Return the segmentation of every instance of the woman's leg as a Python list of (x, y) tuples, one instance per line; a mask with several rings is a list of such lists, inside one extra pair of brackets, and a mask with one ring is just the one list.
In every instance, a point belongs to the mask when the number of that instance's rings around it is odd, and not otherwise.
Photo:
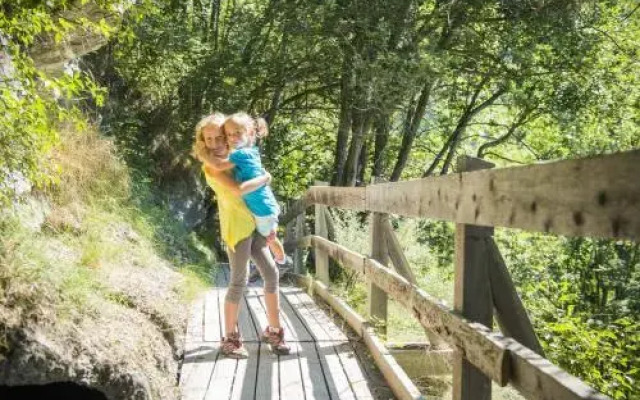
[(279, 313), (279, 271), (267, 247), (267, 242), (265, 237), (259, 234), (254, 234), (251, 246), (251, 257), (254, 261), (263, 278), (264, 284), (265, 304), (269, 326), (276, 328), (281, 328)]
[(248, 263), (252, 246), (252, 237), (249, 237), (236, 244), (235, 251), (228, 249), (229, 262), (230, 262), (231, 277), (225, 299), (224, 311), (225, 313), (225, 335), (228, 336), (236, 332), (239, 310), (239, 304), (247, 283), (247, 277), (249, 264)]

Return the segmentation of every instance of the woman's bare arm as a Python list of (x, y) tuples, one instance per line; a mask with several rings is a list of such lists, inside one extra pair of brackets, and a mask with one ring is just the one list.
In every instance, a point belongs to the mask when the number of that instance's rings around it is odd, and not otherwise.
[(256, 190), (267, 184), (271, 181), (271, 175), (267, 173), (267, 174), (260, 176), (239, 184), (230, 176), (228, 174), (221, 171), (217, 171), (212, 169), (207, 166), (208, 174), (238, 197)]

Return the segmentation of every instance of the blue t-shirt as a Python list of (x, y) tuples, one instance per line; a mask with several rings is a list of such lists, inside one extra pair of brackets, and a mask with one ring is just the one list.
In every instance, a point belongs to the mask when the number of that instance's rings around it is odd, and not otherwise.
[[(262, 166), (258, 147), (254, 146), (252, 147), (240, 148), (231, 152), (228, 159), (235, 165), (234, 172), (234, 177), (237, 182), (245, 182), (251, 179), (264, 175), (265, 172)], [(252, 213), (257, 216), (265, 216), (278, 215), (280, 210), (274, 195), (270, 187), (266, 185), (250, 193), (243, 195), (245, 202)]]

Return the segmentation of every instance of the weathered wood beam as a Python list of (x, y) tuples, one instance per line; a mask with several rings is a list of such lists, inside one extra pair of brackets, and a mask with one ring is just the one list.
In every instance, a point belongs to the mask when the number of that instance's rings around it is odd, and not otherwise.
[(640, 187), (637, 176), (637, 170), (640, 163), (640, 150), (576, 160), (567, 160), (544, 164), (452, 174), (445, 176), (409, 181), (371, 185), (366, 188), (366, 210), (410, 216), (426, 217), (476, 225), (505, 227), (575, 236), (594, 236), (640, 240)]
[(365, 263), (365, 277), (386, 290), (389, 295), (414, 314), (421, 324), (439, 335), (455, 348), (459, 350), (466, 359), (492, 379), (503, 386), (507, 383), (509, 374), (505, 346), (502, 341), (502, 335), (492, 332), (482, 324), (470, 322), (455, 314), (447, 307), (437, 300), (407, 281), (399, 275), (373, 260), (367, 259)]
[[(454, 307), (455, 310), (468, 320), (479, 323), (491, 329), (493, 325), (493, 304), (489, 279), (489, 252), (485, 245), (486, 239), (493, 235), (493, 228), (482, 227), (475, 225), (457, 223), (455, 233)], [(453, 400), (491, 400), (491, 380), (465, 358), (460, 352), (456, 350), (453, 362), (453, 385), (452, 396)], [(483, 160), (470, 157), (460, 157), (457, 161), (457, 168), (459, 172), (492, 168), (494, 165)]]
[[(318, 247), (314, 247), (315, 255), (315, 269), (317, 278), (327, 285), (330, 285), (329, 266), (329, 258), (325, 251)], [(327, 206), (319, 204), (315, 204), (314, 208), (315, 214), (315, 222), (314, 227), (315, 235), (328, 239), (328, 232), (325, 213), (327, 212)], [(325, 182), (316, 181), (316, 186), (326, 186), (329, 184)]]
[(370, 326), (368, 322), (354, 310), (343, 300), (338, 297), (331, 294), (328, 287), (322, 283), (314, 279), (310, 276), (305, 276), (295, 275), (297, 280), (297, 284), (306, 288), (309, 289), (310, 294), (317, 294), (328, 304), (346, 321), (359, 337), (362, 337), (362, 333), (364, 329), (368, 329)]
[(399, 241), (397, 238), (389, 220), (385, 219), (382, 224), (382, 228), (384, 232), (389, 255), (395, 269), (410, 282), (415, 284), (416, 280), (409, 263), (405, 256)]
[(510, 367), (512, 372), (510, 382), (519, 392), (529, 399), (596, 400), (612, 400), (607, 396), (603, 395), (583, 382), (521, 344), (512, 339), (507, 340), (511, 342), (507, 347), (510, 353)]
[(343, 246), (325, 239), (314, 236), (304, 238), (307, 240), (299, 242), (302, 245), (310, 246), (311, 245), (319, 247), (329, 255), (332, 259), (362, 275), (364, 275), (364, 266), (366, 257)]
[[(411, 283), (416, 285), (416, 280), (411, 268), (411, 266), (405, 256), (399, 241), (388, 218), (386, 218), (381, 225), (384, 232), (389, 256), (396, 271)], [(431, 344), (437, 347), (446, 347), (446, 346), (442, 339), (429, 330), (425, 329), (425, 334)]]
[[(386, 267), (389, 262), (389, 258), (386, 240), (383, 228), (384, 222), (388, 220), (388, 215), (383, 213), (371, 213), (370, 218), (370, 232), (371, 258), (377, 261)], [(388, 319), (388, 297), (386, 292), (372, 281), (366, 282), (367, 288), (367, 305), (369, 317), (373, 320), (377, 321), (380, 330), (385, 333)]]
[(425, 400), (425, 398), (416, 387), (403, 369), (385, 347), (381, 340), (377, 336), (372, 328), (363, 330), (363, 338), (377, 365), (394, 393), (398, 399), (405, 400)]
[(365, 187), (334, 187), (314, 186), (309, 188), (306, 195), (308, 200), (313, 203), (350, 209), (361, 210), (365, 209)]
[(640, 163), (640, 149), (627, 152), (576, 160), (568, 160), (517, 167), (460, 173), (409, 181), (386, 183), (357, 188), (311, 187), (306, 195), (308, 201), (337, 207), (431, 218), (478, 225), (514, 228), (574, 236), (591, 236), (640, 240), (640, 186), (637, 182), (637, 167)]

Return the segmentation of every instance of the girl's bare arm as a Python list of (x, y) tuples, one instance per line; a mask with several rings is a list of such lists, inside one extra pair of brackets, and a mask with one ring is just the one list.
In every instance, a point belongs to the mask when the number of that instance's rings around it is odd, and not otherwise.
[(211, 170), (210, 167), (208, 173), (216, 179), (220, 183), (233, 193), (234, 195), (239, 196), (252, 192), (267, 184), (271, 181), (271, 175), (267, 173), (267, 174), (260, 176), (239, 184), (232, 177), (225, 173), (219, 171)]
[(268, 171), (266, 174), (262, 175), (239, 184), (239, 189), (243, 195), (254, 191), (270, 183), (272, 178)]

